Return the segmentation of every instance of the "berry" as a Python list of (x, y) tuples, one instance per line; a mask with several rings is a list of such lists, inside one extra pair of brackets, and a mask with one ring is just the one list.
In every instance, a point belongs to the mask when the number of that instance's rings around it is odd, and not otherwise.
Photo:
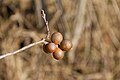
[(55, 51), (54, 53), (53, 51), (53, 57), (57, 60), (61, 60), (64, 56), (64, 52), (59, 48), (58, 47)]
[(47, 53), (53, 53), (56, 49), (56, 45), (53, 43), (47, 43), (49, 44), (44, 44), (43, 46), (43, 50)]
[(51, 37), (51, 41), (56, 44), (60, 44), (62, 42), (63, 38), (62, 34), (59, 32), (54, 32)]
[(72, 48), (72, 44), (71, 41), (67, 40), (63, 40), (60, 45), (60, 47), (63, 51), (67, 51), (71, 49)]
[(45, 53), (49, 53), (47, 49), (47, 44), (44, 44), (43, 46), (43, 50)]

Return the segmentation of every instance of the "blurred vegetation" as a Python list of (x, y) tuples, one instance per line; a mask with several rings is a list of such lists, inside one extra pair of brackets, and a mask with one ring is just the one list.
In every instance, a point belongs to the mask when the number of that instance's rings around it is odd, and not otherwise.
[(0, 80), (120, 80), (120, 8), (120, 0), (0, 0), (0, 55), (10, 52), (14, 51), (41, 39), (45, 37), (46, 33), (46, 29), (45, 25), (41, 16), (41, 10), (44, 9), (47, 16), (47, 20), (49, 21), (49, 26), (51, 33), (58, 31), (63, 34), (65, 39), (69, 39), (73, 42), (73, 46), (72, 51), (66, 52), (64, 59), (59, 61), (54, 60), (51, 55), (45, 54), (42, 49), (42, 45), (38, 45), (24, 51), (18, 54), (10, 56), (0, 60)]

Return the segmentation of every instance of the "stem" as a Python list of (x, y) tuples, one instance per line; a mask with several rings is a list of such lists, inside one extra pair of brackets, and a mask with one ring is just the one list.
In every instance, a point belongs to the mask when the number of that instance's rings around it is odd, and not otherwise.
[(34, 43), (30, 44), (29, 45), (22, 48), (13, 52), (4, 54), (0, 56), (0, 59), (4, 58), (8, 56), (16, 54), (25, 50), (31, 47), (42, 43), (46, 43), (45, 39), (43, 39), (39, 41)]
[(46, 19), (46, 15), (43, 9), (41, 12), (43, 20), (44, 20), (46, 26), (47, 34), (46, 38), (49, 39), (50, 37), (50, 32), (48, 24), (48, 21)]
[(46, 13), (45, 15), (44, 10), (42, 10), (42, 18), (43, 18), (46, 25), (47, 33), (45, 40), (44, 37), (42, 40), (41, 40), (37, 42), (35, 42), (31, 44), (29, 44), (29, 45), (22, 48), (13, 52), (7, 53), (0, 56), (0, 59), (2, 59), (8, 56), (16, 54), (25, 50), (33, 46), (43, 43), (45, 44), (49, 42), (45, 41), (47, 39), (51, 38), (50, 37), (50, 32), (48, 24), (48, 21), (46, 19)]

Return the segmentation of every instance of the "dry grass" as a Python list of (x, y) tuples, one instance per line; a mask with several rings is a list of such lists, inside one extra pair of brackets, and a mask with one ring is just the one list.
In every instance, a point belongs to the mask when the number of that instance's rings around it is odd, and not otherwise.
[(0, 80), (120, 80), (120, 26), (119, 28), (120, 22), (120, 0), (38, 0), (0, 0), (0, 55), (5, 53), (14, 51), (23, 47), (33, 42), (38, 41), (42, 38), (45, 37), (46, 31), (44, 23), (40, 14), (40, 9), (44, 9), (47, 14), (47, 20), (49, 21), (49, 25), (51, 33), (58, 31), (62, 33), (66, 39), (70, 39), (73, 43), (73, 49), (69, 52), (67, 52), (63, 60), (59, 61), (54, 60), (50, 55), (44, 53), (42, 49), (42, 45), (38, 45), (24, 51), (18, 54), (4, 58), (4, 59), (0, 60)]

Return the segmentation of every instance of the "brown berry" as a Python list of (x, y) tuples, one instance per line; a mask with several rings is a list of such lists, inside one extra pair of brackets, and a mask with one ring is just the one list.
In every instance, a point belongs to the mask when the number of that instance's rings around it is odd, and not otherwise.
[(43, 46), (43, 50), (45, 53), (49, 53), (47, 49), (47, 44), (44, 44)]
[(71, 49), (72, 48), (72, 44), (71, 41), (67, 40), (63, 40), (60, 45), (60, 48), (65, 51), (67, 51)]
[(54, 32), (51, 37), (51, 41), (56, 44), (60, 44), (62, 42), (63, 38), (62, 34), (59, 32)]
[(47, 53), (53, 53), (56, 49), (56, 45), (53, 43), (47, 43), (49, 44), (44, 44), (43, 46), (43, 50)]
[(57, 48), (53, 54), (53, 57), (57, 60), (61, 60), (64, 56), (64, 52), (59, 48)]

